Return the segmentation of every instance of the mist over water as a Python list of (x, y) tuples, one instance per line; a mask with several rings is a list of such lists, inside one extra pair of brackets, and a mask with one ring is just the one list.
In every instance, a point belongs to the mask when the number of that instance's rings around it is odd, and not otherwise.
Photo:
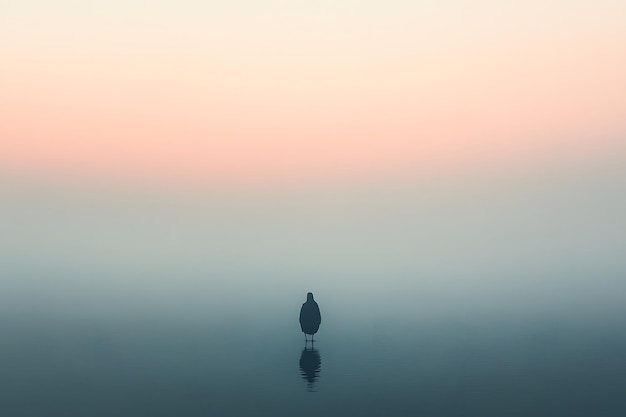
[[(626, 1), (367, 1), (347, 0), (279, 1), (10, 0), (0, 2), (0, 417), (305, 417), (309, 416), (368, 417), (626, 417), (626, 18)], [(308, 292), (313, 292), (322, 312), (315, 343), (305, 344), (298, 315)], [(314, 309), (309, 328), (317, 327), (318, 315)]]
[[(620, 169), (608, 167), (602, 173), (551, 177), (538, 186), (536, 181), (459, 182), (437, 187), (382, 188), (231, 195), (178, 195), (3, 187), (0, 318), (3, 341), (0, 347), (0, 414), (10, 416), (62, 415), (67, 416), (209, 416), (281, 415), (608, 416), (624, 415), (626, 331), (623, 325), (626, 264), (623, 257), (626, 201)], [(305, 350), (297, 313), (311, 290), (321, 308), (322, 322), (313, 350)]]

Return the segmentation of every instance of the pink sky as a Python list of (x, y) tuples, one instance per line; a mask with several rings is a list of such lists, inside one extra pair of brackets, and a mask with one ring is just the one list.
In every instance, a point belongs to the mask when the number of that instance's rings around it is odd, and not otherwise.
[(345, 177), (397, 175), (457, 171), (485, 165), (497, 169), (531, 160), (541, 154), (566, 152), (612, 152), (625, 149), (620, 141), (626, 131), (626, 7), (615, 1), (575, 8), (565, 2), (547, 8), (532, 3), (509, 8), (480, 3), (474, 8), (463, 7), (463, 2), (451, 2), (448, 8), (400, 3), (359, 8), (349, 1), (336, 6), (327, 1), (314, 6), (273, 4), (245, 8), (189, 5), (142, 9), (142, 2), (111, 2), (96, 12), (63, 2), (55, 13), (35, 0), (12, 5), (0, 23), (0, 170), (21, 177), (60, 175), (128, 180), (206, 183), (250, 183), (295, 180), (331, 181)]

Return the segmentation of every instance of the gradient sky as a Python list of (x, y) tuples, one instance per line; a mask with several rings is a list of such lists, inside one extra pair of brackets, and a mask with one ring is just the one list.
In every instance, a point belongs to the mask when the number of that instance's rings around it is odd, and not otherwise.
[(163, 309), (231, 302), (240, 296), (261, 304), (269, 291), (296, 300), (309, 289), (327, 300), (361, 302), (381, 296), (388, 309), (429, 305), (446, 312), (495, 306), (529, 312), (564, 305), (576, 311), (623, 309), (626, 225), (626, 1), (351, 1), (152, 1), (4, 0), (0, 4), (0, 308), (31, 309), (47, 305), (79, 309), (97, 305), (122, 312), (143, 300), (146, 309)]
[(94, 180), (200, 186), (255, 186), (286, 182), (327, 184), (344, 180), (441, 175), (479, 169), (499, 172), (540, 159), (623, 152), (626, 115), (626, 5), (623, 1), (420, 1), (231, 1), (227, 2), (114, 0), (103, 2), (8, 0), (0, 5), (0, 171), (6, 180)]

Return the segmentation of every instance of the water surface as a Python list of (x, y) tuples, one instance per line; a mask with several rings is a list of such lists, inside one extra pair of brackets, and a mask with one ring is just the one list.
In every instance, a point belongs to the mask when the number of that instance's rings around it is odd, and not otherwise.
[(306, 347), (297, 322), (299, 303), (305, 299), (273, 298), (271, 307), (258, 308), (252, 301), (242, 315), (233, 308), (199, 308), (192, 314), (170, 309), (167, 314), (148, 309), (107, 313), (83, 306), (82, 314), (57, 312), (47, 314), (14, 310), (1, 316), (0, 407), (4, 416), (27, 416), (252, 416), (334, 415), (341, 416), (622, 416), (626, 410), (626, 332), (620, 320), (591, 318), (577, 315), (484, 314), (445, 314), (434, 311), (429, 315), (415, 306), (416, 315), (398, 314), (388, 307), (379, 317), (338, 308), (333, 297), (318, 296), (324, 322), (313, 346)]

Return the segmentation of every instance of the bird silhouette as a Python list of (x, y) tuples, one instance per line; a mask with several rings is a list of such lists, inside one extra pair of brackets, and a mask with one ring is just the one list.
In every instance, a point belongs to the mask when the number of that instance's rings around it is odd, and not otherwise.
[(321, 321), (321, 317), (319, 307), (313, 297), (313, 295), (310, 291), (307, 295), (307, 300), (301, 307), (299, 320), (302, 332), (305, 334), (305, 343), (307, 340), (307, 335), (311, 335), (311, 342), (313, 342), (313, 335), (318, 331)]

